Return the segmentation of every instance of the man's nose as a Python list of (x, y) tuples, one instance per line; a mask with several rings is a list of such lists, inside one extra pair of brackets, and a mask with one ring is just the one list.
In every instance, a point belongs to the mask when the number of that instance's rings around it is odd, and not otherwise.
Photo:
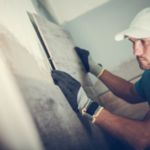
[(133, 47), (134, 52), (133, 50), (134, 55), (139, 56), (141, 56), (143, 54), (143, 50), (141, 44), (142, 43), (136, 42)]

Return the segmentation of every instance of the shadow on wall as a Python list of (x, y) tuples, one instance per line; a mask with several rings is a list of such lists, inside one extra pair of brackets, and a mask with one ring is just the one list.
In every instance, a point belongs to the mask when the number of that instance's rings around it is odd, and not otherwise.
[(52, 18), (52, 16), (45, 8), (42, 3), (38, 0), (31, 0), (32, 3), (38, 15), (54, 23), (58, 25), (58, 23), (55, 19), (53, 16)]

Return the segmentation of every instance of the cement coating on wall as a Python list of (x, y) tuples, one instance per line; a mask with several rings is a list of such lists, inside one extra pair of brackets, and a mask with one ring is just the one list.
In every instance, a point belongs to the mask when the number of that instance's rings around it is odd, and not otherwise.
[(20, 43), (36, 60), (38, 64), (40, 69), (42, 69), (46, 68), (44, 65), (43, 61), (43, 57), (41, 53), (40, 43), (35, 32), (31, 23), (28, 16), (26, 11), (28, 11), (36, 13), (36, 12), (30, 0), (25, 0), (27, 1), (21, 0), (12, 0), (14, 1), (7, 0), (3, 0), (1, 1), (0, 2), (0, 11), (1, 9), (0, 18), (0, 33), (4, 34), (5, 36), (9, 37), (9, 33), (10, 32), (12, 36), (9, 38), (14, 38), (11, 40), (13, 40)]

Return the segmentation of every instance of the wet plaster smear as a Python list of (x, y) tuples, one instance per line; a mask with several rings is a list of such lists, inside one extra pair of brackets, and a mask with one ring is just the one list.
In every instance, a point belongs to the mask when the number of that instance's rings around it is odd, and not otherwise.
[[(8, 0), (1, 0), (0, 3), (0, 12), (1, 10), (0, 17), (0, 35), (1, 33), (5, 36), (6, 36), (17, 43), (21, 43), (19, 44), (27, 50), (35, 59), (41, 71), (44, 70), (46, 71), (46, 67), (43, 60), (43, 55), (42, 55), (40, 42), (39, 42), (36, 34), (27, 15), (26, 11), (36, 12), (30, 0), (25, 0), (27, 1), (21, 0), (12, 0), (14, 1)], [(11, 35), (14, 35), (9, 37), (9, 32), (11, 32)], [(5, 27), (6, 30), (5, 31), (3, 27)]]
[(52, 78), (51, 80), (50, 72), (51, 68), (46, 56), (43, 49), (41, 52), (43, 59), (42, 62), (45, 69), (41, 67), (35, 58), (35, 56), (33, 55), (23, 46), (16, 40), (12, 33), (5, 28), (1, 26), (0, 25), (0, 30), (1, 30), (8, 34), (0, 33), (0, 51), (2, 51), (5, 57), (5, 61), (13, 73), (16, 74), (36, 79), (41, 80), (48, 82), (53, 83)]

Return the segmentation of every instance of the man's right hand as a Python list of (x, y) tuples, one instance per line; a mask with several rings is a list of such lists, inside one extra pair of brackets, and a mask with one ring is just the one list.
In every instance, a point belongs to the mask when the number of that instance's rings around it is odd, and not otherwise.
[(89, 99), (81, 86), (81, 84), (76, 80), (68, 74), (64, 72), (56, 70), (54, 70), (50, 73), (52, 73), (52, 77), (56, 85), (58, 85), (63, 93), (70, 104), (72, 108), (75, 112), (81, 112), (83, 116), (84, 115), (85, 115), (92, 120), (93, 120), (93, 116), (97, 115), (103, 107), (99, 106), (98, 103), (94, 102)]
[(102, 65), (95, 63), (92, 58), (89, 52), (89, 51), (82, 49), (78, 48), (80, 47), (75, 47), (75, 49), (79, 56), (87, 72), (91, 72), (93, 74), (98, 78), (99, 78), (105, 69), (102, 67)]

